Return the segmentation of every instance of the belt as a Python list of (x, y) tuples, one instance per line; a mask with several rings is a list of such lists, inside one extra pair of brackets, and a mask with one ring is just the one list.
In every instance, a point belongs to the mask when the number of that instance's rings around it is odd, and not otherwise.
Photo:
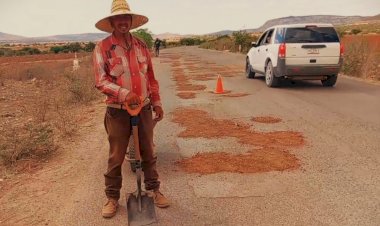
[[(107, 104), (107, 108), (108, 107), (119, 109), (125, 110), (124, 104)], [(143, 103), (143, 108), (147, 106), (148, 105), (150, 105), (150, 100), (151, 99), (147, 98), (143, 101), (142, 105)]]

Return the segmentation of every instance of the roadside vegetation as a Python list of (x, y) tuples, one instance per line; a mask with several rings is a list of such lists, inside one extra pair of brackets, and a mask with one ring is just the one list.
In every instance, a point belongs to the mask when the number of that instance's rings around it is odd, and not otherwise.
[(347, 35), (343, 37), (343, 42), (345, 47), (344, 60), (344, 64), (342, 70), (343, 74), (351, 76), (380, 81), (380, 35)]
[(71, 43), (60, 45), (54, 45), (49, 47), (50, 44), (32, 44), (29, 46), (20, 47), (16, 45), (12, 45), (6, 44), (0, 46), (0, 57), (22, 56), (29, 55), (35, 55), (55, 53), (55, 54), (62, 53), (86, 52), (92, 52), (95, 47), (95, 43), (91, 42), (85, 43), (73, 42), (75, 43)]
[(372, 23), (368, 23), (362, 22), (364, 23), (353, 24), (337, 26), (336, 28), (341, 37), (343, 37), (344, 35), (348, 35), (367, 34), (380, 34), (380, 22)]
[(145, 42), (149, 49), (152, 49), (154, 41), (152, 35), (152, 33), (147, 29), (139, 29), (133, 32), (132, 33), (132, 34), (140, 39)]
[[(337, 28), (345, 48), (344, 60), (344, 64), (342, 68), (342, 73), (349, 76), (375, 80), (380, 80), (380, 75), (379, 71), (380, 67), (380, 34), (365, 34), (369, 31), (361, 27), (352, 27), (354, 26), (346, 27), (342, 26)], [(231, 35), (226, 35), (210, 38), (198, 46), (201, 48), (223, 51), (247, 53), (251, 47), (251, 43), (257, 41), (261, 34), (250, 34), (243, 32), (236, 32)], [(378, 31), (373, 29), (377, 27), (374, 24), (371, 31)]]
[(207, 42), (202, 43), (199, 48), (212, 49), (223, 51), (238, 52), (247, 53), (251, 47), (251, 43), (257, 41), (259, 34), (250, 34), (243, 31), (237, 31), (239, 32), (234, 32), (231, 36), (227, 35), (225, 35), (217, 37), (210, 38)]
[(1, 63), (0, 78), (0, 174), (17, 169), (22, 171), (25, 164), (41, 161), (59, 148), (63, 140), (74, 138), (79, 128), (79, 123), (86, 119), (88, 109), (92, 103), (101, 97), (94, 88), (91, 53), (80, 57), (80, 69), (72, 72), (72, 60), (65, 60), (49, 62), (31, 61), (25, 62), (13, 61), (10, 57), (8, 63)]

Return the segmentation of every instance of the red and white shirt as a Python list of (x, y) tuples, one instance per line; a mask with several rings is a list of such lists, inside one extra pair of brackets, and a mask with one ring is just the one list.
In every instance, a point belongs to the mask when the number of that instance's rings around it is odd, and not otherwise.
[(132, 91), (144, 99), (148, 97), (151, 98), (152, 104), (154, 106), (161, 106), (159, 91), (159, 86), (158, 82), (155, 78), (151, 60), (150, 53), (145, 43), (132, 35), (131, 44), (130, 48), (127, 49), (120, 45), (114, 35), (110, 35), (110, 36), (99, 42), (96, 46), (93, 53), (93, 61), (95, 73), (95, 86), (103, 93), (107, 95), (106, 102), (108, 104), (123, 104), (127, 95), (130, 91)]

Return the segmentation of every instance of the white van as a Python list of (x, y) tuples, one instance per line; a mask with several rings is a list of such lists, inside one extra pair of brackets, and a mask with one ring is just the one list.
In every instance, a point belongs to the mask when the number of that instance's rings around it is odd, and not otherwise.
[(252, 43), (252, 47), (248, 53), (246, 59), (246, 76), (253, 79), (256, 73), (264, 74), (267, 86), (272, 87), (278, 86), (281, 79), (321, 80), (323, 86), (334, 86), (337, 80), (337, 76), (343, 63), (343, 46), (340, 42), (338, 35), (332, 24), (294, 24), (290, 25), (284, 25), (274, 26), (266, 30), (259, 39), (257, 43)]

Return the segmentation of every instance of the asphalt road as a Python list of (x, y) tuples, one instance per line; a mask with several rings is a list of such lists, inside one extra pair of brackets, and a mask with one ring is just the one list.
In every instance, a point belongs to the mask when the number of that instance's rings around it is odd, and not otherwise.
[[(320, 82), (306, 82), (286, 83), (280, 88), (273, 89), (266, 87), (263, 77), (252, 79), (245, 78), (244, 73), (236, 76), (223, 78), (224, 87), (234, 93), (247, 93), (247, 96), (235, 98), (224, 98), (207, 91), (215, 88), (215, 81), (193, 81), (194, 84), (205, 84), (208, 90), (198, 92), (196, 99), (181, 99), (176, 96), (176, 84), (172, 79), (172, 66), (163, 59), (165, 55), (180, 55), (182, 61), (189, 57), (215, 63), (221, 66), (240, 65), (244, 68), (244, 55), (205, 50), (194, 47), (164, 49), (160, 58), (154, 58), (155, 71), (161, 87), (161, 94), (166, 115), (164, 120), (159, 123), (155, 131), (156, 150), (159, 159), (158, 168), (162, 185), (162, 192), (172, 200), (172, 206), (167, 209), (157, 209), (159, 225), (380, 225), (380, 118), (380, 86), (340, 77), (335, 88), (326, 88), (321, 86)], [(0, 223), (14, 225), (28, 223), (55, 225), (127, 225), (127, 215), (125, 209), (125, 193), (134, 190), (134, 179), (128, 168), (124, 171), (123, 194), (120, 201), (121, 207), (116, 217), (108, 221), (101, 217), (101, 209), (105, 199), (103, 174), (106, 168), (108, 149), (103, 123), (104, 108), (100, 104), (95, 107), (94, 120), (92, 126), (86, 129), (85, 140), (74, 145), (75, 152), (71, 152), (71, 160), (61, 159), (61, 167), (49, 168), (36, 175), (33, 181), (44, 181), (51, 189), (32, 200), (44, 200), (43, 205), (36, 203), (21, 207), (16, 203), (23, 198), (13, 199), (12, 192), (2, 198), (1, 203), (11, 200), (16, 201), (14, 209), (23, 209), (23, 213), (13, 213), (13, 217), (1, 218)], [(172, 112), (178, 107), (190, 107), (208, 111), (213, 117), (248, 122), (252, 116), (270, 115), (281, 118), (283, 122), (276, 124), (254, 124), (255, 129), (261, 131), (289, 130), (303, 132), (307, 144), (302, 148), (291, 150), (301, 161), (301, 169), (293, 171), (248, 174), (220, 173), (209, 175), (188, 174), (182, 171), (174, 162), (205, 150), (214, 152), (241, 148), (235, 140), (227, 139), (210, 140), (198, 138), (194, 139), (177, 138), (183, 128), (172, 122)], [(59, 178), (52, 183), (48, 178)], [(38, 182), (30, 182), (29, 187), (38, 186), (32, 184)]]

